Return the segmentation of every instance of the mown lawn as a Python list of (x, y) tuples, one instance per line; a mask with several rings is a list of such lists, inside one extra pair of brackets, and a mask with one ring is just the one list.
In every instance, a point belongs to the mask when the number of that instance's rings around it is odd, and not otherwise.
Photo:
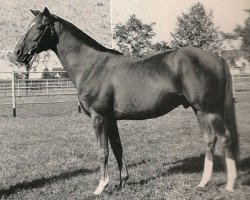
[[(241, 145), (241, 156), (239, 176), (235, 192), (229, 193), (224, 191), (226, 176), (223, 170), (220, 157), (216, 156), (215, 172), (211, 183), (203, 190), (197, 190), (195, 187), (200, 180), (203, 167), (204, 151), (203, 139), (199, 131), (196, 119), (191, 109), (178, 108), (169, 114), (156, 119), (141, 121), (119, 121), (120, 132), (130, 176), (127, 187), (121, 190), (117, 190), (118, 180), (118, 170), (112, 151), (109, 160), (109, 169), (111, 180), (104, 193), (98, 197), (91, 195), (99, 181), (99, 168), (95, 151), (94, 136), (89, 118), (82, 114), (78, 114), (76, 103), (18, 106), (17, 118), (11, 118), (11, 107), (0, 107), (0, 199), (28, 199), (32, 200), (45, 199), (167, 199), (173, 200), (178, 199), (250, 199), (250, 127), (249, 123), (250, 111), (250, 103), (237, 103), (237, 114)], [(217, 156), (221, 150), (217, 148)]]

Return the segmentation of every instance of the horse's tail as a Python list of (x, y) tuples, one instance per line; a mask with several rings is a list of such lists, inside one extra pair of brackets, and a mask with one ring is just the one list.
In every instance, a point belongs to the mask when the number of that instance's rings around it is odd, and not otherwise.
[(231, 149), (235, 157), (236, 161), (237, 161), (239, 154), (239, 135), (238, 135), (236, 119), (235, 112), (234, 100), (232, 88), (232, 78), (230, 73), (229, 68), (225, 60), (223, 58), (222, 60), (224, 64), (225, 74), (226, 81), (225, 96), (223, 110), (223, 116), (226, 126), (227, 129), (229, 133), (229, 136), (231, 140)]

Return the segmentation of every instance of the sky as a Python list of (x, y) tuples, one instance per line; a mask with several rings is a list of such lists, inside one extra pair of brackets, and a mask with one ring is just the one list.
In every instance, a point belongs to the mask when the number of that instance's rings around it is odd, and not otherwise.
[[(154, 22), (157, 24), (153, 27), (156, 34), (153, 42), (164, 40), (169, 43), (170, 39), (170, 32), (173, 32), (176, 26), (177, 16), (181, 16), (181, 13), (187, 12), (190, 7), (199, 1), (204, 5), (207, 10), (212, 10), (213, 12), (215, 25), (220, 27), (220, 30), (227, 32), (232, 32), (236, 25), (237, 24), (243, 25), (245, 20), (248, 16), (248, 13), (243, 10), (246, 9), (250, 9), (250, 0), (110, 0), (110, 9), (112, 22), (113, 26), (120, 22), (125, 23), (132, 14), (136, 14), (137, 18), (141, 19), (145, 23), (150, 23)], [(9, 2), (10, 7), (7, 6), (7, 9), (12, 9), (14, 2), (17, 2), (17, 0), (5, 0), (5, 2)], [(44, 2), (41, 0), (36, 0), (35, 2), (31, 1), (39, 7), (37, 2)], [(90, 14), (94, 16), (97, 11), (93, 10)], [(70, 4), (70, 0), (63, 0), (68, 4), (66, 5)], [(92, 0), (82, 0), (83, 2), (90, 1)], [(21, 0), (22, 3), (29, 0)], [(101, 27), (95, 26), (93, 27), (98, 29)], [(69, 13), (73, 11), (70, 9)], [(80, 4), (81, 0), (78, 0)], [(70, 17), (68, 20), (72, 20)], [(53, 9), (56, 11), (56, 8)], [(83, 25), (85, 25), (82, 21)], [(76, 17), (75, 15), (72, 16)], [(101, 34), (105, 35), (104, 33)]]
[(177, 20), (177, 16), (181, 16), (182, 13), (186, 13), (191, 6), (198, 2), (202, 3), (207, 11), (212, 10), (214, 18), (215, 25), (220, 27), (220, 30), (227, 33), (232, 32), (237, 24), (244, 25), (244, 20), (248, 17), (248, 13), (243, 10), (246, 9), (250, 9), (250, 0), (125, 0), (111, 0), (111, 12), (112, 22), (113, 26), (118, 23), (125, 23), (130, 16), (134, 14), (145, 23), (150, 23), (155, 22), (154, 30), (156, 34), (155, 40), (158, 41), (164, 40), (168, 42), (170, 39), (170, 32), (173, 32), (175, 29)]

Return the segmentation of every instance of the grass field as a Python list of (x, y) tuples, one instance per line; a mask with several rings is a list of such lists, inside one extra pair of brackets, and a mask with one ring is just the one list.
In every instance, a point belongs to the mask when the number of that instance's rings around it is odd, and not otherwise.
[(195, 188), (199, 181), (203, 170), (204, 148), (203, 139), (200, 133), (196, 119), (191, 109), (178, 108), (167, 115), (156, 119), (141, 121), (123, 121), (119, 122), (120, 133), (130, 176), (127, 187), (121, 190), (117, 190), (118, 180), (118, 170), (112, 151), (109, 160), (109, 172), (111, 179), (110, 183), (101, 196), (97, 197), (91, 195), (99, 181), (99, 169), (94, 141), (94, 135), (89, 118), (82, 114), (77, 114), (77, 103), (36, 105), (20, 105), (17, 109), (18, 118), (12, 118), (11, 107), (0, 106), (0, 199), (28, 199), (32, 200), (47, 199), (166, 199), (174, 200), (179, 199), (188, 199), (192, 200), (205, 199), (250, 199), (250, 127), (249, 122), (250, 106), (248, 98), (237, 103), (237, 115), (241, 147), (241, 157), (239, 175), (235, 192), (229, 193), (224, 191), (226, 178), (219, 155), (221, 148), (216, 149), (217, 155), (215, 159), (215, 169), (213, 179), (206, 189), (200, 190)]

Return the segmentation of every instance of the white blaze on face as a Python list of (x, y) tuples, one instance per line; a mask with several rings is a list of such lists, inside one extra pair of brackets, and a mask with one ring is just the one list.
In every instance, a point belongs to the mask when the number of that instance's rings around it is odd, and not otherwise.
[(29, 31), (36, 23), (37, 22), (34, 22), (28, 26), (25, 33), (19, 41), (18, 41), (17, 45), (21, 43)]

